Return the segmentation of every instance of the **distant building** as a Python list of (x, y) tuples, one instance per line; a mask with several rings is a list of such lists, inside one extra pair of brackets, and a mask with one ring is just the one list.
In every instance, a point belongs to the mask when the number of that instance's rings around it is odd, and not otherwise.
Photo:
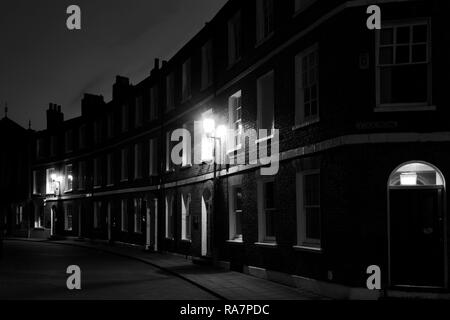
[(0, 226), (0, 230), (6, 229), (7, 235), (25, 237), (29, 236), (30, 226), (30, 221), (27, 213), (30, 208), (29, 200), (31, 195), (30, 190), (31, 179), (30, 174), (30, 169), (32, 161), (30, 157), (31, 149), (34, 145), (33, 138), (33, 131), (25, 129), (7, 117), (6, 112), (5, 115), (0, 121)]
[[(450, 115), (446, 85), (450, 83), (447, 15), (450, 9), (447, 1), (378, 1), (382, 10), (382, 30), (366, 29), (367, 1), (234, 1), (229, 2), (202, 30), (167, 62), (156, 61), (150, 75), (135, 86), (119, 75), (113, 87), (113, 100), (105, 103), (101, 96), (84, 95), (81, 117), (64, 122), (60, 107), (52, 104), (47, 112), (47, 129), (36, 134), (36, 158), (32, 170), (33, 182), (34, 236), (77, 236), (140, 244), (154, 250), (167, 251), (223, 262), (235, 270), (298, 282), (308, 279), (352, 287), (366, 287), (367, 266), (377, 265), (381, 268), (382, 288), (403, 286), (448, 288), (448, 230), (446, 178), (450, 176)], [(212, 158), (214, 141), (201, 131), (190, 151), (182, 155), (182, 163), (176, 166), (169, 157), (176, 142), (170, 140), (173, 129), (184, 128), (194, 135), (194, 121), (211, 119), (240, 133), (252, 129), (279, 129), (279, 172), (273, 176), (260, 176), (260, 165), (214, 165)], [(246, 157), (251, 143), (266, 152), (267, 142), (275, 137), (240, 140), (238, 135), (235, 148), (217, 152), (226, 159)]]

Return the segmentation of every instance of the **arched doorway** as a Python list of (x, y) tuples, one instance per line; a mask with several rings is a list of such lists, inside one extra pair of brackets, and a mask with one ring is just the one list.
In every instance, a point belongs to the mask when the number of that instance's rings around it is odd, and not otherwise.
[(441, 172), (433, 165), (420, 161), (412, 161), (401, 165), (394, 170), (390, 176), (388, 186), (388, 210), (389, 284), (395, 286), (434, 287), (446, 287), (447, 281), (446, 271), (447, 267), (446, 261), (445, 210), (445, 181)]

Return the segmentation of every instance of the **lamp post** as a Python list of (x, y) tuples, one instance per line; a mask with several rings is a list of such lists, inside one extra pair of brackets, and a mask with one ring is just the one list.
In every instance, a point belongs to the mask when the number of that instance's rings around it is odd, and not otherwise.
[[(216, 146), (219, 141), (220, 152), (222, 152), (222, 140), (226, 135), (226, 128), (224, 125), (220, 125), (216, 128), (214, 119), (208, 118), (203, 120), (203, 128), (205, 133), (208, 138), (213, 139), (213, 189), (211, 203), (211, 208), (215, 214), (216, 209), (215, 205), (216, 201), (215, 201), (217, 189), (218, 180), (217, 173), (217, 155)], [(211, 235), (212, 241), (214, 235), (213, 231), (214, 227), (214, 222), (211, 225)], [(220, 157), (223, 155), (220, 153)]]

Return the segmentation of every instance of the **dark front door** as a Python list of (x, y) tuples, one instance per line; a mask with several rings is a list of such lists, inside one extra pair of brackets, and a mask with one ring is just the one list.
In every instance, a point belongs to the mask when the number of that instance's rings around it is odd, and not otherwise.
[(443, 189), (390, 189), (390, 230), (391, 284), (396, 285), (423, 286), (444, 287), (444, 244), (443, 219)]

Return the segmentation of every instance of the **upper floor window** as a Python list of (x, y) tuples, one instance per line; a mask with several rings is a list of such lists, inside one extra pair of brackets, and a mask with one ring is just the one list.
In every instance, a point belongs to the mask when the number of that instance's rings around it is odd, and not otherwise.
[(416, 107), (431, 106), (431, 43), (429, 25), (427, 21), (412, 22), (384, 25), (382, 29), (377, 32), (377, 65), (376, 69), (377, 79), (377, 107), (391, 107), (395, 110), (402, 110), (402, 107)]
[(257, 79), (257, 112), (258, 110), (257, 119), (257, 125), (258, 129), (268, 129), (270, 130), (274, 128), (274, 72), (270, 70), (270, 72)]
[(168, 112), (174, 109), (175, 107), (175, 83), (174, 74), (173, 72), (166, 76), (166, 112)]
[(185, 101), (191, 98), (191, 59), (189, 58), (183, 63), (182, 68), (182, 101)]
[[(201, 146), (201, 156), (200, 160), (205, 162), (210, 161), (214, 159), (214, 143), (215, 143), (214, 139), (207, 135), (207, 134), (202, 127)], [(202, 119), (209, 119), (213, 118), (213, 113), (212, 109), (208, 109), (207, 111), (202, 114)]]
[(121, 126), (122, 132), (124, 132), (128, 131), (129, 127), (129, 117), (128, 119), (129, 113), (128, 106), (126, 105), (122, 105), (121, 110)]
[(201, 49), (201, 55), (202, 59), (201, 64), (202, 62), (201, 69), (201, 90), (205, 89), (211, 85), (213, 81), (213, 64), (212, 45), (212, 41), (210, 40), (204, 44)]
[(241, 57), (241, 43), (242, 39), (241, 28), (241, 13), (239, 10), (228, 22), (228, 65), (230, 66), (237, 62)]
[(173, 239), (174, 235), (174, 195), (169, 193), (165, 198), (165, 237), (169, 239)]
[(66, 148), (66, 152), (72, 152), (73, 150), (73, 133), (72, 129), (70, 129), (65, 132), (64, 137), (65, 143), (64, 143)]
[(182, 156), (182, 166), (190, 166), (192, 163), (192, 153), (191, 136), (192, 128), (190, 123), (185, 123), (183, 126), (184, 132), (183, 130), (182, 143), (183, 147)]
[(173, 162), (171, 158), (171, 153), (172, 149), (171, 146), (172, 146), (171, 137), (172, 132), (170, 131), (166, 133), (166, 171), (172, 171), (173, 169)]
[(236, 148), (240, 148), (242, 131), (242, 91), (239, 91), (229, 97), (228, 101), (229, 111), (229, 126), (233, 131), (234, 137), (232, 141), (232, 149)]
[(50, 156), (55, 156), (57, 153), (57, 136), (52, 135), (50, 138)]
[(295, 57), (295, 124), (299, 125), (316, 121), (319, 119), (319, 73), (318, 48), (316, 44), (315, 46), (309, 48)]
[(113, 154), (111, 153), (107, 155), (107, 185), (110, 186), (114, 184), (114, 173), (113, 158)]
[(46, 169), (46, 194), (55, 194), (56, 192), (56, 183), (54, 180), (54, 176), (56, 173), (56, 172), (55, 168), (48, 168), (50, 169)]
[(143, 96), (138, 96), (137, 98), (136, 96), (135, 107), (135, 127), (137, 128), (142, 126), (143, 124)]
[(142, 163), (143, 165), (142, 156), (142, 144), (140, 143), (134, 145), (134, 179), (137, 179), (142, 178)]
[(156, 120), (158, 117), (158, 89), (156, 85), (150, 89), (150, 101), (149, 120), (151, 121)]
[(256, 0), (256, 39), (258, 43), (262, 41), (272, 34), (274, 27), (274, 19), (273, 4), (273, 0)]
[(121, 202), (121, 231), (123, 232), (127, 232), (128, 230), (128, 203), (127, 199), (122, 199)]
[(101, 159), (99, 158), (95, 158), (94, 161), (94, 186), (97, 187), (101, 186), (102, 182), (101, 180), (102, 176), (101, 167)]
[(136, 233), (140, 233), (142, 232), (141, 228), (142, 222), (142, 211), (143, 207), (142, 203), (143, 203), (142, 199), (138, 198), (135, 198), (134, 201), (134, 207), (133, 205), (134, 210), (133, 214), (134, 226), (134, 230), (132, 230)]
[(73, 190), (73, 165), (71, 164), (69, 164), (65, 166), (65, 179), (66, 183), (65, 190), (67, 192), (69, 192)]

